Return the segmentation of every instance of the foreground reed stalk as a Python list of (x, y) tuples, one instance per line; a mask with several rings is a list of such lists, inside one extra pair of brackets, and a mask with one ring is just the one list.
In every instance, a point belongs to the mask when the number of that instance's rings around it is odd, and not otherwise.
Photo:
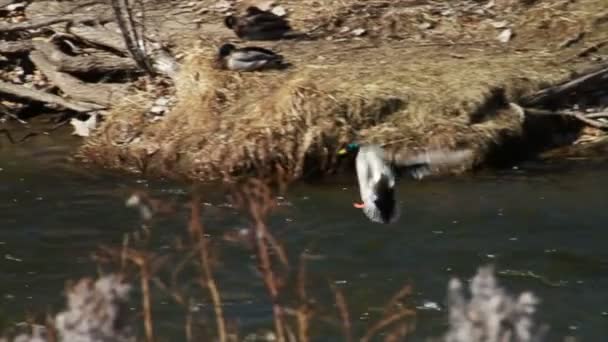
[(141, 279), (142, 301), (142, 305), (144, 317), (144, 325), (147, 342), (154, 342), (154, 337), (151, 308), (152, 308), (151, 302), (151, 298), (149, 282), (150, 276), (148, 261), (144, 258), (141, 263)]
[(257, 221), (256, 224), (256, 241), (261, 270), (263, 274), (263, 279), (271, 297), (273, 308), (274, 323), (277, 336), (277, 341), (281, 342), (285, 341), (285, 336), (282, 315), (282, 310), (277, 302), (278, 296), (278, 288), (274, 274), (271, 267), (271, 263), (266, 238), (267, 233), (265, 224), (261, 221)]
[(306, 260), (305, 255), (303, 252), (300, 256), (300, 261), (298, 274), (297, 289), (298, 296), (300, 301), (300, 305), (296, 313), (297, 321), (298, 334), (298, 338), (299, 342), (305, 342), (309, 341), (309, 334), (311, 310), (310, 309), (307, 297), (306, 286), (306, 279), (307, 275), (306, 270)]
[(202, 286), (206, 287), (210, 294), (213, 305), (215, 315), (219, 342), (225, 342), (227, 339), (226, 326), (223, 313), (221, 297), (210, 266), (208, 251), (208, 243), (204, 233), (204, 227), (200, 219), (200, 209), (198, 196), (194, 195), (191, 208), (190, 232), (195, 244), (199, 250), (199, 254), (202, 271), (200, 282)]
[(334, 293), (336, 305), (338, 309), (342, 322), (343, 329), (343, 333), (347, 342), (353, 342), (352, 333), (352, 326), (347, 304), (347, 302), (341, 290), (332, 283), (330, 283), (330, 287), (333, 293)]

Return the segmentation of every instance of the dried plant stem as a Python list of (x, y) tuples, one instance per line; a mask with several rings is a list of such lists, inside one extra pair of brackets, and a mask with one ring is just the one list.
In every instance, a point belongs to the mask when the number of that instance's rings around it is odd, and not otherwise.
[(142, 305), (144, 317), (144, 325), (147, 342), (151, 342), (154, 340), (153, 325), (151, 307), (151, 299), (149, 281), (150, 277), (149, 266), (146, 258), (143, 259), (140, 265), (141, 271), (141, 279), (142, 301)]
[(306, 267), (306, 259), (304, 253), (300, 255), (300, 263), (297, 278), (297, 290), (300, 304), (296, 312), (297, 323), (298, 333), (298, 342), (304, 342), (309, 341), (309, 324), (311, 312), (308, 302), (306, 288), (306, 280), (307, 276)]
[(406, 285), (403, 287), (393, 296), (385, 307), (383, 311), (384, 315), (386, 315), (394, 309), (402, 298), (410, 296), (412, 292), (412, 288), (410, 285)]
[(267, 231), (265, 224), (261, 220), (257, 220), (256, 225), (256, 238), (257, 250), (260, 263), (260, 267), (263, 275), (264, 282), (270, 294), (273, 305), (273, 312), (275, 328), (277, 337), (277, 341), (281, 342), (285, 341), (285, 337), (281, 307), (277, 304), (278, 292), (278, 288), (273, 271), (272, 271), (270, 258), (266, 239)]
[(200, 282), (201, 286), (205, 286), (209, 291), (213, 305), (216, 318), (216, 322), (218, 333), (218, 338), (220, 342), (225, 342), (227, 339), (226, 326), (223, 313), (221, 297), (210, 266), (208, 251), (208, 243), (204, 233), (204, 227), (200, 219), (200, 210), (198, 197), (194, 194), (191, 206), (191, 211), (190, 232), (196, 245), (200, 246), (199, 251), (200, 260), (202, 271)]
[(330, 283), (330, 287), (335, 297), (336, 305), (338, 309), (342, 322), (343, 329), (343, 333), (347, 342), (353, 341), (352, 337), (351, 326), (351, 322), (347, 304), (346, 300), (341, 290), (334, 285), (335, 284)]
[(193, 300), (189, 300), (188, 303), (187, 311), (186, 316), (185, 329), (186, 341), (189, 342), (193, 341), (192, 322), (192, 314), (190, 310), (190, 305), (192, 301)]
[(289, 263), (287, 255), (283, 247), (277, 240), (270, 232), (266, 231), (266, 239), (270, 245), (277, 255), (278, 258), (284, 266), (288, 268), (289, 267)]
[(373, 336), (380, 331), (386, 327), (394, 323), (399, 321), (404, 318), (410, 316), (415, 316), (415, 312), (411, 310), (407, 309), (402, 309), (397, 312), (385, 317), (381, 320), (372, 326), (366, 333), (362, 339), (361, 337), (361, 342), (365, 342), (370, 341)]

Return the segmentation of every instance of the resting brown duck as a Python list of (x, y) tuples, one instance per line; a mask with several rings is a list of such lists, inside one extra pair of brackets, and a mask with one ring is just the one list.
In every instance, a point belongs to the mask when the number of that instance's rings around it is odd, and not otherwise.
[(245, 15), (241, 16), (232, 15), (228, 16), (224, 19), (224, 24), (230, 29), (232, 29), (239, 38), (249, 40), (275, 40), (285, 38), (287, 33), (289, 33), (292, 29), (287, 20), (271, 12), (262, 10), (255, 6), (251, 6), (246, 9)]

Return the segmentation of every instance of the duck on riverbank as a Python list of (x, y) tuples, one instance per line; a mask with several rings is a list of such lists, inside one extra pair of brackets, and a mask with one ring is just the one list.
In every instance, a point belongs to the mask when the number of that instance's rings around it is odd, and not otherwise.
[(420, 179), (433, 173), (434, 167), (443, 166), (457, 165), (468, 160), (472, 157), (472, 150), (447, 151), (441, 150), (428, 151), (403, 160), (395, 160), (389, 161), (383, 148), (377, 145), (360, 145), (356, 143), (351, 143), (338, 151), (339, 156), (351, 153), (356, 153), (356, 170), (362, 203), (354, 203), (354, 207), (362, 209), (364, 214), (372, 221), (385, 224), (395, 222), (399, 217), (400, 213), (397, 205), (395, 185), (396, 181), (395, 168), (399, 167), (404, 169), (413, 178)]
[(239, 38), (249, 40), (275, 40), (284, 38), (286, 34), (292, 30), (287, 20), (271, 12), (262, 10), (255, 6), (251, 6), (246, 9), (246, 13), (242, 16), (230, 15), (224, 18), (224, 23), (226, 27), (234, 31)]
[(287, 65), (283, 63), (283, 56), (268, 49), (253, 46), (249, 47), (238, 48), (232, 44), (228, 43), (222, 45), (219, 49), (215, 62), (215, 67), (219, 69), (238, 71), (252, 71), (268, 69), (280, 69), (286, 67)]

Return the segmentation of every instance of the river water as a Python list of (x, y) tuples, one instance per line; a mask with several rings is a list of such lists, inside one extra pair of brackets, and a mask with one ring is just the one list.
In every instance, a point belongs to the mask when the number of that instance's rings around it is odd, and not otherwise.
[[(572, 335), (584, 341), (608, 341), (608, 162), (570, 161), (557, 163), (528, 163), (515, 169), (487, 171), (460, 177), (399, 182), (402, 216), (397, 224), (386, 226), (371, 223), (351, 205), (358, 195), (354, 177), (294, 185), (271, 221), (271, 227), (294, 259), (303, 249), (319, 257), (309, 262), (309, 291), (311, 296), (329, 300), (328, 282), (332, 281), (344, 290), (353, 320), (359, 329), (378, 317), (380, 308), (406, 281), (413, 285), (412, 305), (420, 307), (414, 341), (441, 334), (446, 324), (445, 291), (450, 277), (469, 279), (480, 265), (493, 264), (500, 274), (499, 281), (509, 291), (517, 293), (529, 289), (541, 299), (538, 320), (550, 326), (550, 340), (556, 341)], [(90, 256), (99, 244), (120, 244), (124, 234), (139, 226), (141, 221), (136, 210), (125, 207), (125, 200), (132, 189), (145, 189), (158, 196), (185, 202), (188, 198), (189, 185), (157, 180), (153, 181), (86, 168), (65, 160), (75, 137), (51, 138), (42, 136), (17, 146), (1, 145), (0, 154), (0, 316), (3, 325), (22, 320), (26, 313), (60, 309), (64, 301), (62, 293), (66, 280), (96, 275), (96, 267)], [(261, 326), (271, 327), (271, 311), (260, 279), (256, 278), (251, 255), (245, 251), (228, 244), (219, 255), (223, 266), (217, 273), (227, 316), (237, 319), (242, 330), (251, 330)], [(204, 219), (212, 236), (243, 227), (247, 220), (219, 206), (224, 199), (214, 187), (208, 187)], [(164, 219), (153, 226), (161, 251), (178, 234), (183, 234), (187, 216)], [(161, 301), (157, 314), (167, 331), (180, 325), (179, 309)], [(328, 340), (320, 328), (316, 340)]]

